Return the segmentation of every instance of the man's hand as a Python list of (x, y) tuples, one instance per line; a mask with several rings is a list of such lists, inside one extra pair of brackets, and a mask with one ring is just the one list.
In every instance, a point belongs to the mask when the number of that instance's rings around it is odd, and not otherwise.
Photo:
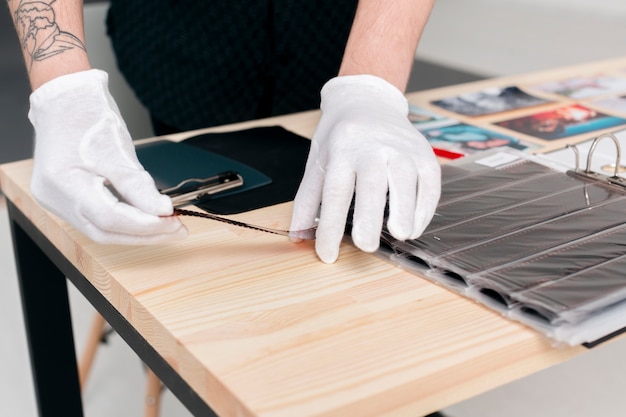
[(176, 218), (171, 216), (173, 211), (171, 200), (158, 192), (152, 179), (139, 163), (129, 133), (116, 105), (108, 90), (108, 75), (100, 70), (88, 70), (58, 77), (44, 84), (32, 93), (29, 117), (35, 129), (36, 141), (31, 191), (36, 200), (45, 208), (67, 221), (95, 241), (102, 243), (133, 244), (147, 244), (182, 238), (188, 234), (185, 226)]
[(388, 196), (389, 205), (388, 230), (398, 240), (418, 238), (432, 218), (439, 200), (441, 176), (439, 164), (429, 143), (408, 121), (408, 105), (404, 96), (398, 89), (381, 78), (370, 75), (351, 75), (334, 78), (325, 85), (321, 93), (322, 116), (313, 138), (304, 176), (295, 199), (291, 230), (305, 229), (313, 224), (321, 205), (320, 217), (316, 239), (316, 251), (323, 262), (330, 263), (336, 261), (353, 195), (355, 199), (352, 235), (353, 243), (363, 251), (372, 252), (378, 248)]

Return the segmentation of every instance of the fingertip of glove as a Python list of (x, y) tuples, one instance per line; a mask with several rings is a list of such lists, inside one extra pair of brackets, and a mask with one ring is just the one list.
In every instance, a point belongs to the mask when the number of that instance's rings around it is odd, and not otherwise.
[(299, 243), (303, 241), (303, 239), (300, 234), (299, 231), (303, 229), (304, 228), (298, 227), (299, 223), (295, 222), (292, 222), (289, 230), (290, 230), (288, 237), (290, 242), (295, 243)]
[(136, 205), (144, 211), (150, 214), (162, 217), (171, 216), (173, 213), (173, 206), (170, 197), (158, 193)]
[(427, 228), (432, 220), (434, 214), (434, 210), (429, 214), (423, 213), (416, 217), (414, 226), (413, 231), (409, 239), (416, 239), (420, 237), (424, 232)]
[(132, 245), (147, 245), (158, 244), (182, 240), (186, 238), (189, 233), (187, 227), (177, 219), (172, 219), (178, 223), (173, 227), (168, 225), (167, 230), (162, 230), (158, 233), (142, 235), (136, 235), (121, 233), (107, 231), (99, 228), (91, 223), (85, 224), (81, 231), (96, 243), (103, 244)]
[(339, 248), (329, 247), (326, 245), (320, 245), (318, 240), (316, 242), (316, 252), (321, 261), (327, 264), (332, 264), (337, 260), (339, 252)]
[(370, 233), (364, 234), (359, 233), (357, 230), (353, 230), (352, 236), (352, 240), (355, 246), (361, 250), (365, 252), (371, 253), (376, 251), (379, 247), (380, 243), (380, 232), (373, 234)]
[(379, 249), (380, 244), (379, 240), (376, 240), (376, 242), (367, 242), (360, 244), (355, 244), (360, 250), (367, 253), (372, 253)]
[[(416, 230), (405, 224), (399, 224), (391, 219), (387, 222), (387, 228), (392, 236), (396, 239), (402, 241), (406, 240), (412, 237), (412, 235)], [(421, 235), (421, 230), (420, 233)]]

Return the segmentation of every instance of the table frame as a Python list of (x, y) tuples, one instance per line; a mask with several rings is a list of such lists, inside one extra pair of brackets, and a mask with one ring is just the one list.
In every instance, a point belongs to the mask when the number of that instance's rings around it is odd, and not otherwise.
[(40, 417), (55, 417), (61, 415), (68, 417), (83, 416), (82, 402), (67, 286), (67, 279), (72, 283), (165, 385), (187, 408), (194, 415), (212, 417), (217, 415), (163, 358), (84, 276), (43, 234), (8, 198), (7, 204), (19, 284), (37, 406)]

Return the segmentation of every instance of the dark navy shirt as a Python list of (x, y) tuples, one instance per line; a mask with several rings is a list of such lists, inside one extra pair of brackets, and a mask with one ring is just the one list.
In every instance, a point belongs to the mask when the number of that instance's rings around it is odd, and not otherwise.
[(337, 74), (356, 8), (357, 0), (256, 0), (248, 1), (226, 0), (215, 1), (197, 0), (112, 0), (107, 20), (108, 30), (120, 69), (140, 100), (157, 120), (181, 131), (318, 108), (320, 90), (324, 83)]

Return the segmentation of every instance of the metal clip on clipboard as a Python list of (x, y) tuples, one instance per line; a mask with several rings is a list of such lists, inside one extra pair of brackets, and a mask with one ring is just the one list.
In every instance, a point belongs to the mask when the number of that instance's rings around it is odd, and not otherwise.
[(215, 215), (211, 213), (190, 211), (181, 209), (181, 207), (200, 203), (215, 194), (240, 187), (244, 184), (242, 176), (234, 171), (227, 171), (214, 176), (202, 179), (196, 178), (186, 179), (175, 186), (160, 190), (161, 193), (169, 196), (175, 209), (173, 215), (180, 215), (204, 218), (221, 222), (240, 227), (261, 231), (272, 234), (287, 236), (297, 239), (308, 240), (314, 240), (317, 227), (316, 225), (308, 229), (294, 231), (274, 229), (268, 227), (255, 225)]
[(160, 190), (161, 193), (167, 195), (171, 198), (173, 205), (176, 208), (199, 203), (215, 194), (241, 187), (244, 183), (242, 176), (238, 173), (233, 171), (227, 171), (208, 178), (189, 178), (172, 187), (167, 188)]
[[(597, 184), (611, 187), (623, 192), (626, 191), (626, 178), (623, 178), (618, 175), (620, 169), (621, 159), (621, 147), (619, 141), (613, 133), (605, 133), (593, 139), (593, 140), (587, 156), (586, 166), (584, 170), (579, 169), (579, 152), (576, 145), (567, 145), (567, 147), (572, 149), (575, 154), (575, 169), (567, 171), (568, 175)], [(616, 148), (616, 160), (614, 166), (614, 172), (612, 176), (599, 173), (591, 170), (591, 164), (594, 152), (598, 142), (604, 138), (608, 138), (612, 140)]]

